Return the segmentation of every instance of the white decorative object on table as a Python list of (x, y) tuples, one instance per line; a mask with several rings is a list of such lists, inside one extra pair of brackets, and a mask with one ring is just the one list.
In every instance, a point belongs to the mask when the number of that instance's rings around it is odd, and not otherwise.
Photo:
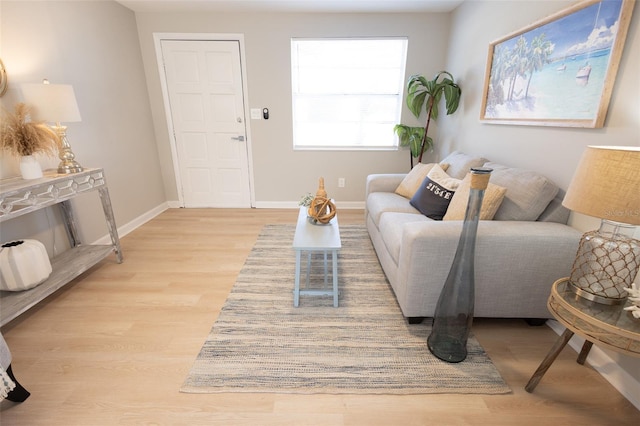
[(34, 287), (46, 280), (52, 272), (52, 267), (46, 249), (42, 243), (36, 240), (25, 239), (6, 243), (1, 245), (0, 252), (0, 290), (9, 291), (20, 291), (29, 289)]
[(632, 305), (624, 308), (624, 310), (630, 311), (634, 318), (640, 319), (640, 290), (634, 282), (630, 288), (625, 288), (625, 290), (629, 295), (628, 300), (632, 302)]
[(42, 167), (36, 158), (32, 155), (27, 155), (20, 157), (20, 169), (21, 175), (25, 180), (37, 179), (43, 177)]

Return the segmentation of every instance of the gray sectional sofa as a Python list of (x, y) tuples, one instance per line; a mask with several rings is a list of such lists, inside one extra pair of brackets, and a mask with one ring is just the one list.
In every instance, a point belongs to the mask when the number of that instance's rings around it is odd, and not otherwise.
[[(566, 224), (570, 212), (561, 205), (561, 193), (554, 183), (534, 172), (512, 168), (458, 152), (454, 152), (439, 163), (450, 177), (462, 180), (471, 167), (487, 166), (493, 168), (490, 184), (502, 190), (503, 197), (492, 216), (492, 220), (481, 220), (478, 226), (475, 267), (475, 317), (539, 319), (553, 318), (545, 306), (554, 280), (569, 276), (581, 233)], [(367, 177), (365, 218), (368, 231), (383, 269), (405, 317), (414, 322), (433, 316), (438, 298), (453, 260), (462, 227), (462, 220), (432, 220), (413, 207), (407, 194), (401, 195), (396, 192), (400, 184), (407, 181), (407, 174), (376, 174)]]

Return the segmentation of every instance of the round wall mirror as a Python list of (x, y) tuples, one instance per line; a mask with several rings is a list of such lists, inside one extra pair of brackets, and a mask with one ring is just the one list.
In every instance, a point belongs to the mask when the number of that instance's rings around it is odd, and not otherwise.
[(4, 65), (1, 59), (0, 60), (0, 96), (4, 95), (7, 89), (8, 85), (8, 80), (6, 70)]

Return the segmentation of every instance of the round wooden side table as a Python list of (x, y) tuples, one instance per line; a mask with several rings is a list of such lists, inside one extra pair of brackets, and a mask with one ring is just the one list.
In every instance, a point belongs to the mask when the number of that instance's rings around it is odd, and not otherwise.
[(629, 311), (622, 310), (625, 305), (606, 305), (593, 302), (576, 295), (571, 289), (567, 277), (558, 280), (553, 284), (547, 307), (555, 318), (566, 327), (565, 331), (558, 339), (529, 381), (525, 387), (525, 391), (532, 392), (556, 358), (574, 334), (586, 339), (577, 360), (578, 364), (583, 364), (593, 344), (631, 356), (640, 357), (640, 319), (635, 319)]

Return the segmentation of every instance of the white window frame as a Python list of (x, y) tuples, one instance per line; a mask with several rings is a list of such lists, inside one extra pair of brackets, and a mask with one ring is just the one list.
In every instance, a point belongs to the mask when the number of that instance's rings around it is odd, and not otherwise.
[[(398, 139), (392, 130), (395, 124), (400, 123), (405, 87), (405, 71), (408, 43), (408, 37), (356, 37), (352, 38), (291, 38), (291, 55), (293, 142), (293, 150), (398, 150)], [(336, 87), (336, 92), (326, 93), (327, 88), (319, 89), (300, 82), (300, 75), (310, 81), (310, 72), (319, 72), (315, 69), (302, 75), (298, 58), (297, 46), (308, 41), (333, 43), (344, 41), (384, 41), (386, 40), (401, 41), (401, 50), (399, 54), (399, 62), (390, 67), (381, 67), (376, 69), (380, 72), (384, 70), (397, 76), (397, 81), (389, 82), (384, 92), (364, 93), (361, 88), (359, 93), (350, 91), (346, 84), (341, 87)], [(310, 120), (312, 109), (317, 105), (322, 117), (323, 106), (327, 114), (339, 110), (332, 107), (334, 103), (332, 97), (338, 99), (335, 104), (344, 107), (347, 102), (361, 107), (352, 109), (353, 117), (345, 118), (343, 126), (351, 132), (351, 136), (339, 132), (337, 128), (342, 122), (343, 115), (333, 114), (340, 117), (333, 121), (329, 118), (325, 121), (321, 119), (317, 122)], [(363, 125), (362, 117), (372, 115), (365, 113), (365, 104), (373, 105), (381, 103), (388, 105), (394, 103), (395, 109), (392, 117), (386, 116), (381, 121), (371, 120), (368, 125)], [(313, 137), (335, 124), (334, 134), (341, 137), (327, 137), (313, 141)], [(329, 72), (339, 70), (346, 73), (350, 70), (355, 77), (359, 70), (346, 68), (329, 68)], [(367, 144), (365, 139), (373, 140), (367, 136), (367, 132), (377, 138), (377, 143)], [(381, 110), (370, 105), (371, 111)], [(304, 123), (308, 124), (307, 130), (302, 130)], [(313, 126), (320, 131), (312, 131)], [(306, 131), (307, 136), (302, 135)]]

